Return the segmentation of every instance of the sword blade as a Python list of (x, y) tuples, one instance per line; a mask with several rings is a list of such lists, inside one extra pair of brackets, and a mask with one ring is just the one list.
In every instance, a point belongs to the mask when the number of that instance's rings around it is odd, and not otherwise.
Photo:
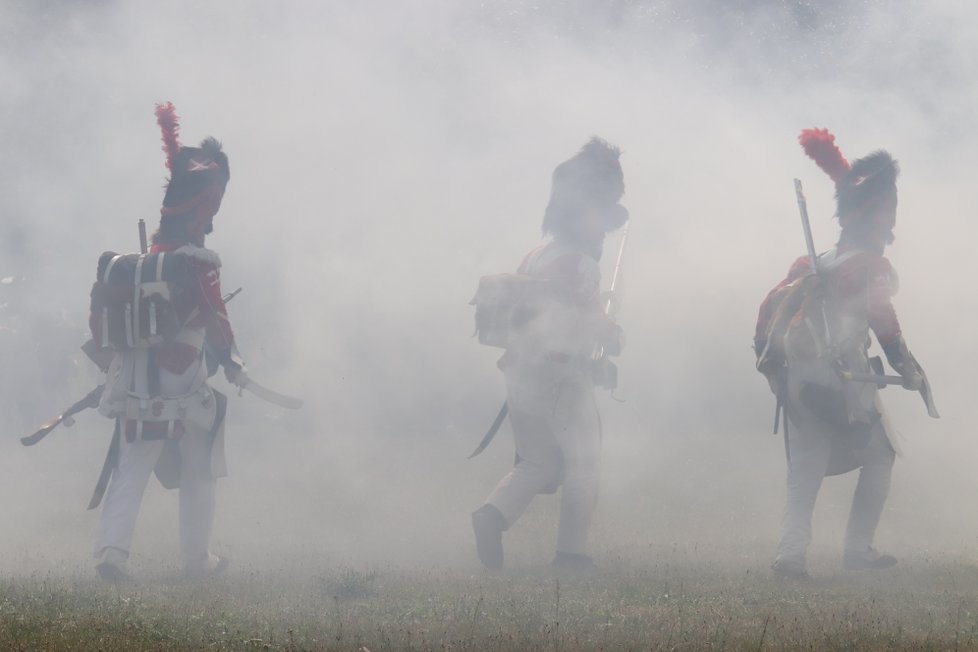
[(45, 437), (64, 420), (64, 416), (61, 415), (44, 423), (35, 431), (31, 434), (20, 439), (20, 442), (25, 446), (30, 446), (34, 445), (40, 441)]
[(922, 398), (924, 402), (929, 416), (933, 418), (941, 418), (935, 405), (931, 388), (928, 377), (922, 367), (911, 352), (910, 358), (923, 379), (923, 383), (920, 392)]
[(941, 418), (934, 402), (929, 382), (924, 375), (924, 383), (920, 391), (921, 396), (925, 404), (929, 416), (933, 418)]
[(265, 387), (253, 380), (249, 379), (243, 388), (247, 390), (266, 401), (288, 409), (299, 409), (304, 404), (303, 400), (276, 392)]
[(60, 424), (64, 423), (66, 427), (73, 423), (72, 417), (85, 409), (97, 407), (101, 398), (104, 389), (104, 385), (99, 385), (91, 391), (84, 397), (65, 410), (62, 414), (44, 423), (35, 431), (31, 434), (20, 439), (23, 446), (33, 446), (44, 438), (55, 428)]
[(478, 446), (468, 458), (471, 459), (480, 454), (489, 445), (500, 428), (508, 413), (508, 402), (504, 402), (491, 426), (480, 442)]
[[(869, 373), (847, 372), (842, 372), (841, 376), (845, 380), (853, 382), (873, 383), (880, 385), (902, 385), (906, 381), (902, 376), (884, 375), (880, 375)], [(924, 402), (929, 416), (933, 418), (941, 418), (934, 402), (929, 382), (926, 375), (922, 374), (923, 380), (923, 385), (919, 391)]]

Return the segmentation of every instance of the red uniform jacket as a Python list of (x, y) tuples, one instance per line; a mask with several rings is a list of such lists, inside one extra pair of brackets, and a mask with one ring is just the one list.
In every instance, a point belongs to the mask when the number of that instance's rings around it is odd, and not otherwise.
[[(898, 287), (897, 275), (886, 257), (859, 249), (827, 273), (829, 292), (846, 311), (853, 311), (858, 317), (864, 317), (882, 348), (897, 343), (901, 340), (901, 328), (891, 300)], [(803, 256), (793, 263), (785, 279), (770, 291), (760, 307), (755, 334), (755, 350), (760, 351), (764, 348), (766, 330), (773, 313), (771, 298), (777, 290), (812, 271), (809, 256)], [(837, 249), (839, 256), (853, 249), (841, 246)]]
[[(205, 345), (222, 361), (228, 358), (234, 342), (234, 337), (223, 298), (220, 282), (220, 261), (216, 254), (205, 249), (194, 249), (197, 253), (190, 255), (197, 285), (191, 291), (180, 295), (180, 299), (175, 307), (179, 316), (185, 323), (185, 328), (205, 330)], [(166, 342), (160, 346), (157, 356), (159, 368), (178, 374), (183, 372), (203, 353), (199, 350), (181, 342)], [(181, 248), (175, 245), (157, 244), (151, 247), (150, 253), (171, 252)]]
[(563, 316), (567, 323), (554, 323), (551, 319), (550, 326), (560, 330), (563, 326), (568, 332), (555, 334), (553, 348), (560, 353), (589, 356), (595, 344), (603, 345), (613, 356), (621, 349), (621, 330), (613, 320), (605, 314), (600, 297), (600, 267), (594, 258), (576, 247), (556, 241), (552, 241), (531, 251), (521, 263), (517, 273), (552, 281), (563, 304), (570, 311)]

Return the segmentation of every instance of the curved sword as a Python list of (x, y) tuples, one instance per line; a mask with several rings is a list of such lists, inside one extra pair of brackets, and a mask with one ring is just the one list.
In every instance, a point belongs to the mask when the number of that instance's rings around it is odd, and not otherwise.
[(303, 400), (276, 392), (265, 387), (250, 378), (240, 388), (245, 389), (262, 399), (279, 406), (289, 409), (299, 409), (304, 404)]
[[(841, 372), (841, 376), (845, 381), (876, 384), (881, 387), (888, 385), (902, 385), (907, 381), (903, 376), (887, 375), (881, 375), (873, 373), (845, 372)], [(922, 377), (923, 383), (920, 389), (918, 390), (923, 400), (929, 416), (933, 418), (941, 418), (935, 404), (931, 388), (928, 380), (922, 369), (917, 365), (918, 370)]]
[(495, 436), (502, 424), (508, 412), (508, 402), (504, 402), (494, 421), (475, 450), (467, 458), (471, 459), (483, 452)]
[(21, 438), (20, 442), (25, 446), (33, 446), (47, 436), (53, 429), (62, 423), (66, 427), (70, 427), (74, 422), (73, 416), (89, 408), (97, 407), (101, 398), (104, 388), (104, 384), (96, 387), (84, 397), (65, 410), (63, 413), (41, 425), (38, 429), (31, 434)]

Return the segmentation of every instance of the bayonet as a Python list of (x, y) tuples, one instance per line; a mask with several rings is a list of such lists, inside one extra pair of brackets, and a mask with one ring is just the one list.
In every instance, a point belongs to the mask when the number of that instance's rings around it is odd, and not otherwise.
[(617, 306), (614, 303), (620, 279), (622, 263), (630, 224), (626, 222), (624, 226), (611, 282), (608, 293), (608, 297), (605, 304), (604, 311), (606, 315), (612, 315)]
[[(612, 391), (612, 395), (617, 386), (618, 379), (617, 366), (608, 359), (608, 354), (605, 346), (600, 345), (595, 348), (592, 358), (595, 385)], [(628, 235), (629, 223), (626, 223), (623, 229), (611, 282), (604, 301), (603, 311), (606, 316), (611, 316), (618, 310), (617, 297), (617, 291), (620, 283), (623, 258)]]

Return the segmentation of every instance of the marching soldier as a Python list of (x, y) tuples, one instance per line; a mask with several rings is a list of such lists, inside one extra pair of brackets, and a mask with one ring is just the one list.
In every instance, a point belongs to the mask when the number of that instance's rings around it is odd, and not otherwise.
[[(846, 373), (880, 376), (882, 362), (868, 357), (871, 330), (893, 368), (902, 375), (905, 388), (922, 390), (927, 381), (905, 344), (891, 298), (897, 290), (897, 276), (883, 252), (893, 240), (897, 205), (897, 163), (886, 151), (877, 151), (850, 164), (834, 144), (834, 136), (826, 130), (811, 129), (802, 131), (799, 140), (806, 152), (836, 183), (837, 215), (842, 230), (836, 247), (820, 255), (798, 258), (786, 277), (761, 304), (755, 338), (759, 370), (766, 375), (786, 412), (787, 499), (774, 573), (790, 578), (807, 579), (806, 553), (811, 537), (811, 522), (816, 498), (824, 477), (860, 469), (845, 536), (843, 567), (848, 570), (885, 569), (898, 563), (894, 556), (877, 552), (872, 543), (889, 489), (895, 450), (875, 384), (842, 380)], [(771, 327), (779, 322), (788, 326), (775, 335)], [(796, 289), (808, 296), (786, 297)], [(813, 328), (819, 333), (813, 342), (808, 334)]]
[[(220, 286), (220, 259), (214, 251), (204, 248), (205, 236), (210, 233), (230, 176), (228, 158), (217, 141), (208, 137), (197, 147), (184, 147), (179, 144), (177, 118), (171, 103), (157, 107), (170, 176), (163, 201), (159, 230), (153, 235), (150, 254), (173, 252), (187, 256), (191, 272), (188, 287), (173, 298), (179, 326), (175, 336), (151, 348), (119, 348), (109, 353), (106, 385), (98, 411), (116, 420), (116, 429), (106, 466), (90, 507), (96, 506), (104, 490), (104, 504), (97, 529), (95, 551), (98, 575), (109, 582), (125, 579), (134, 529), (143, 493), (154, 468), (164, 487), (179, 488), (180, 543), (187, 577), (203, 577), (223, 572), (229, 561), (210, 552), (209, 546), (214, 518), (216, 478), (225, 475), (223, 436), (226, 398), (208, 386), (205, 349), (222, 365), (229, 381), (242, 387), (248, 378), (238, 357)], [(91, 314), (93, 335), (102, 332), (101, 314)]]
[(560, 517), (554, 566), (586, 570), (594, 565), (586, 550), (586, 541), (598, 495), (601, 430), (594, 394), (593, 355), (597, 346), (613, 356), (620, 348), (621, 329), (604, 313), (599, 296), (600, 278), (599, 261), (606, 234), (624, 225), (629, 213), (618, 202), (625, 190), (618, 149), (595, 137), (577, 155), (557, 166), (553, 174), (552, 191), (543, 222), (543, 233), (553, 235), (550, 241), (526, 255), (516, 275), (543, 284), (546, 297), (535, 302), (498, 364), (505, 377), (509, 418), (514, 433), (517, 462), (472, 517), (479, 559), (486, 568), (496, 570), (503, 566), (502, 533), (516, 522), (537, 493), (553, 493), (561, 486)]

